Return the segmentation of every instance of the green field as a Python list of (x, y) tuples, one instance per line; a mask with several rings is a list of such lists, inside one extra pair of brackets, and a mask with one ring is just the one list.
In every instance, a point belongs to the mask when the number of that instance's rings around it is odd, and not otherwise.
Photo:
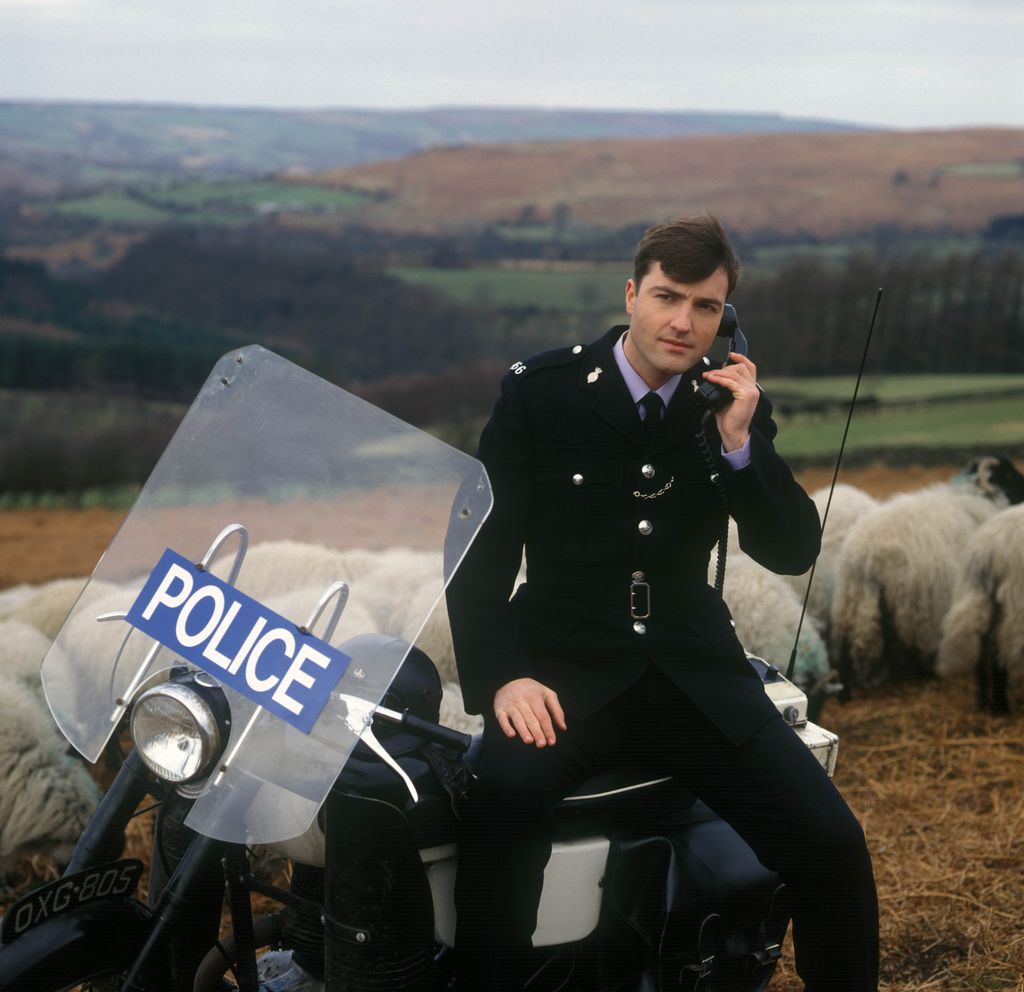
[[(1024, 374), (937, 374), (933, 375), (868, 375), (862, 380), (858, 396), (860, 402), (872, 396), (881, 403), (896, 403), (955, 397), (975, 396), (994, 393), (1024, 392)], [(853, 394), (855, 376), (824, 376), (809, 378), (769, 378), (762, 383), (773, 397), (801, 397), (813, 399), (827, 399), (848, 403)]]
[(306, 184), (264, 181), (216, 182), (199, 181), (154, 189), (150, 194), (152, 199), (181, 208), (205, 208), (214, 204), (239, 208), (250, 211), (266, 211), (274, 209), (339, 211), (351, 209), (365, 202), (366, 197), (353, 191)]
[[(882, 458), (900, 452), (953, 450), (1003, 454), (1019, 458), (1024, 454), (1024, 386), (1017, 376), (1020, 393), (993, 399), (985, 397), (992, 390), (980, 388), (973, 396), (961, 393), (953, 395), (934, 392), (934, 385), (925, 380), (935, 377), (904, 377), (902, 384), (893, 378), (888, 384), (894, 398), (883, 400), (880, 406), (859, 407), (854, 414), (846, 447), (847, 452), (877, 451)], [(780, 432), (777, 447), (784, 456), (805, 459), (832, 459), (838, 452), (847, 416), (847, 411), (837, 406), (826, 414), (797, 414), (780, 418)], [(919, 397), (919, 402), (907, 402), (910, 396)]]
[(167, 223), (211, 224), (220, 226), (250, 222), (257, 217), (279, 212), (299, 213), (310, 212), (331, 214), (346, 213), (358, 208), (366, 200), (363, 196), (348, 190), (263, 180), (231, 182), (196, 181), (171, 185), (154, 185), (100, 192), (59, 202), (51, 208), (56, 213), (88, 219), (102, 224), (125, 225), (151, 225)]
[(63, 201), (53, 207), (53, 212), (114, 225), (146, 225), (164, 223), (169, 220), (168, 212), (141, 201), (127, 191), (109, 191)]

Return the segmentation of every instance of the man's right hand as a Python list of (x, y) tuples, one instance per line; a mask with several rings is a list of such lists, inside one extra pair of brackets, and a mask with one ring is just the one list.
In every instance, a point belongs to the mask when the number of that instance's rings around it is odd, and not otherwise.
[(503, 732), (510, 738), (518, 737), (528, 744), (534, 743), (539, 749), (556, 743), (554, 727), (555, 723), (562, 730), (566, 729), (565, 717), (555, 692), (532, 678), (520, 678), (512, 681), (499, 688), (494, 697), (494, 711)]

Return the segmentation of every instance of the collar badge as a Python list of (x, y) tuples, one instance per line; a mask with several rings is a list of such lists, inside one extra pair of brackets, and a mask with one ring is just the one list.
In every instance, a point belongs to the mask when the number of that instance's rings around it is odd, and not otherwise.
[(587, 375), (586, 380), (588, 384), (592, 384), (598, 380), (603, 371), (601, 367), (596, 367)]

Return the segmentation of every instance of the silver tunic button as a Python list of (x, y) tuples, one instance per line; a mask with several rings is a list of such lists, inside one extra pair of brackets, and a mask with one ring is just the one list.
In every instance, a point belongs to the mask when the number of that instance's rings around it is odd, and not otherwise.
[(646, 633), (646, 625), (642, 622), (638, 621), (633, 623), (633, 629), (638, 635), (642, 635)]
[(641, 469), (641, 472), (644, 478), (649, 479), (653, 478), (655, 474), (655, 470), (653, 465), (649, 464), (644, 464)]
[(641, 520), (638, 525), (638, 529), (641, 535), (646, 536), (650, 535), (653, 530), (653, 526), (651, 522), (647, 520)]
[(582, 345), (577, 345), (573, 347), (572, 352), (574, 354), (579, 354), (583, 351)]
[(579, 486), (583, 484), (584, 480), (583, 475), (577, 473), (572, 476), (572, 481), (574, 485)]

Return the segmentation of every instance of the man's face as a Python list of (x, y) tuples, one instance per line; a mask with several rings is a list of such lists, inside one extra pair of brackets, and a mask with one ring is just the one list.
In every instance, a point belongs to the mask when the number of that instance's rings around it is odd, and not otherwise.
[(691, 368), (707, 354), (717, 333), (728, 291), (728, 276), (721, 266), (704, 280), (690, 284), (677, 283), (664, 273), (659, 262), (655, 262), (637, 286), (632, 278), (626, 283), (625, 303), (631, 324), (623, 347), (628, 361), (652, 389), (657, 389), (675, 375)]

